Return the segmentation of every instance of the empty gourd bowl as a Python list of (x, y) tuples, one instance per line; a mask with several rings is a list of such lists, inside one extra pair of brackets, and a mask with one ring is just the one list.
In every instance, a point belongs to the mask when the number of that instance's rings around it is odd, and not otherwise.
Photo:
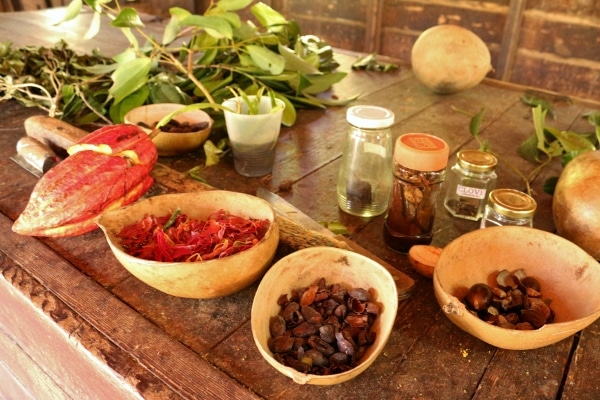
[[(162, 130), (151, 139), (155, 145), (160, 156), (175, 156), (189, 152), (201, 146), (207, 139), (210, 134), (214, 122), (208, 114), (200, 110), (192, 110), (178, 115), (173, 118), (175, 124), (180, 125), (168, 132)], [(152, 133), (154, 125), (164, 117), (175, 111), (184, 107), (182, 104), (170, 103), (161, 103), (140, 106), (133, 109), (124, 116), (124, 122), (140, 126), (148, 134)]]
[[(270, 365), (299, 384), (330, 385), (341, 383), (352, 379), (363, 372), (374, 362), (385, 346), (392, 331), (397, 312), (398, 304), (397, 290), (393, 277), (384, 267), (371, 259), (351, 251), (328, 247), (313, 247), (297, 251), (281, 259), (272, 266), (262, 279), (255, 295), (251, 312), (251, 326), (254, 340), (261, 354)], [(307, 287), (323, 278), (326, 286), (338, 284), (348, 290), (355, 289), (364, 289), (370, 293), (370, 300), (379, 306), (380, 312), (370, 328), (375, 334), (375, 340), (365, 351), (357, 365), (346, 371), (325, 375), (317, 373), (305, 373), (279, 362), (269, 348), (271, 318), (277, 315), (281, 308), (278, 303), (279, 297), (286, 294), (290, 300), (292, 291)]]
[[(600, 316), (600, 264), (583, 250), (571, 242), (552, 233), (528, 227), (501, 226), (475, 230), (459, 237), (447, 245), (443, 250), (434, 271), (433, 282), (435, 295), (446, 316), (461, 329), (490, 344), (503, 349), (520, 350), (534, 349), (553, 344), (572, 335), (588, 326)], [(491, 287), (500, 287), (496, 282), (498, 273), (504, 269), (512, 273), (520, 269), (524, 270), (525, 274), (538, 280), (542, 298), (549, 301), (554, 314), (553, 320), (536, 329), (530, 330), (511, 329), (490, 324), (471, 313), (463, 302), (472, 285), (483, 282)]]
[[(213, 298), (231, 295), (249, 286), (261, 277), (270, 266), (279, 242), (279, 229), (273, 209), (266, 201), (251, 195), (221, 190), (210, 190), (202, 192), (160, 195), (146, 199), (122, 208), (105, 212), (96, 218), (96, 222), (103, 231), (110, 247), (116, 258), (130, 273), (153, 288), (174, 296), (189, 298)], [(128, 254), (124, 249), (118, 236), (124, 227), (138, 221), (147, 215), (162, 216), (172, 214), (177, 208), (181, 209), (180, 213), (194, 219), (206, 220), (212, 214), (222, 209), (233, 215), (248, 219), (267, 219), (270, 223), (267, 231), (257, 244), (241, 252), (224, 257), (203, 261), (165, 262), (142, 259)]]

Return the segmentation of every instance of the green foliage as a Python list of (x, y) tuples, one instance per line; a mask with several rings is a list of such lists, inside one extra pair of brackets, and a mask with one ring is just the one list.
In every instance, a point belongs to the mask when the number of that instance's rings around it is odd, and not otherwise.
[[(520, 99), (526, 104), (532, 106), (532, 113), (534, 129), (534, 133), (517, 147), (517, 153), (522, 157), (528, 160), (540, 164), (528, 176), (524, 175), (511, 164), (507, 163), (509, 167), (523, 179), (528, 189), (529, 194), (531, 194), (529, 183), (543, 168), (551, 162), (553, 158), (560, 157), (563, 166), (577, 155), (583, 152), (596, 150), (600, 143), (600, 113), (596, 111), (584, 114), (590, 124), (595, 127), (595, 133), (579, 133), (571, 131), (563, 131), (552, 127), (546, 124), (546, 118), (547, 114), (555, 115), (550, 104), (545, 101), (529, 96), (524, 96)], [(480, 150), (490, 152), (503, 161), (502, 157), (491, 150), (488, 142), (481, 139), (479, 135), (484, 114), (486, 108), (482, 108), (477, 114), (473, 115), (463, 110), (458, 109), (454, 110), (471, 116), (469, 127), (470, 134), (477, 140), (480, 146)], [(549, 194), (553, 194), (558, 177), (549, 177), (543, 185), (543, 191)]]
[[(325, 107), (346, 104), (355, 99), (329, 99), (322, 94), (347, 74), (333, 71), (338, 65), (329, 46), (314, 35), (301, 35), (299, 26), (265, 4), (258, 3), (251, 6), (250, 10), (256, 21), (242, 21), (237, 12), (250, 6), (252, 0), (219, 0), (213, 2), (203, 15), (195, 15), (184, 9), (175, 7), (170, 9), (171, 16), (159, 41), (145, 31), (145, 25), (134, 8), (122, 7), (119, 1), (99, 0), (73, 0), (66, 9), (63, 21), (75, 19), (86, 5), (95, 13), (86, 38), (98, 33), (103, 15), (108, 16), (112, 27), (121, 31), (129, 41), (128, 47), (115, 57), (109, 58), (97, 54), (93, 56), (78, 56), (70, 51), (64, 42), (51, 49), (26, 49), (38, 65), (43, 67), (48, 53), (68, 52), (68, 56), (60, 58), (62, 69), (54, 68), (43, 76), (35, 70), (35, 65), (22, 65), (21, 49), (13, 49), (7, 44), (9, 51), (0, 51), (0, 99), (14, 98), (28, 105), (51, 109), (54, 116), (73, 121), (103, 119), (118, 123), (130, 109), (141, 104), (161, 102), (219, 104), (231, 95), (228, 87), (235, 87), (249, 94), (264, 85), (286, 104), (283, 123), (289, 126), (294, 124), (297, 108)], [(39, 86), (24, 88), (15, 86), (23, 81)], [(65, 86), (73, 86), (66, 97), (60, 96)], [(140, 36), (145, 43), (138, 42)]]

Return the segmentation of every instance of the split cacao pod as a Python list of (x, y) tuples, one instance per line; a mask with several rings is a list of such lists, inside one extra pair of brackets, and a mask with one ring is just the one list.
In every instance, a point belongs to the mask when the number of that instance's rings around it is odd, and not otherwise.
[[(73, 154), (43, 175), (34, 188), (25, 209), (13, 224), (12, 229), (16, 233), (29, 236), (63, 237), (80, 235), (96, 229), (95, 217), (107, 210), (116, 208), (132, 203), (142, 196), (155, 183), (150, 175), (158, 157), (156, 148), (146, 133), (136, 125), (118, 124), (101, 128), (84, 137), (76, 144), (81, 150)], [(111, 152), (107, 154), (93, 150), (101, 145), (109, 145)]]

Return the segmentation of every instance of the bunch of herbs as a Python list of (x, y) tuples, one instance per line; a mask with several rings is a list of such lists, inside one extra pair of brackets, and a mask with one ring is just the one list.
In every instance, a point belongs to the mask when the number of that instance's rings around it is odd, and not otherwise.
[[(121, 122), (128, 111), (143, 104), (164, 102), (185, 104), (202, 103), (217, 105), (230, 96), (231, 86), (251, 96), (265, 86), (286, 104), (282, 124), (289, 126), (294, 125), (297, 108), (313, 108), (347, 104), (355, 98), (339, 99), (320, 95), (345, 77), (346, 73), (335, 71), (337, 65), (331, 47), (314, 35), (302, 35), (298, 24), (287, 19), (264, 3), (251, 4), (253, 0), (213, 0), (203, 15), (198, 15), (177, 7), (170, 8), (170, 18), (160, 39), (146, 32), (144, 23), (135, 9), (121, 6), (120, 0), (71, 0), (62, 22), (78, 17), (85, 5), (95, 12), (85, 37), (91, 38), (99, 32), (101, 24), (109, 20), (111, 26), (121, 31), (128, 40), (128, 47), (111, 59), (96, 53), (86, 56), (75, 55), (64, 43), (57, 44), (55, 48), (26, 49), (35, 56), (37, 67), (20, 69), (13, 66), (23, 49), (12, 49), (9, 44), (3, 44), (5, 51), (0, 51), (1, 78), (0, 99), (14, 98), (26, 105), (34, 105), (48, 110), (51, 115), (80, 124), (94, 122), (100, 119), (115, 123)], [(60, 70), (51, 64), (47, 53), (66, 52), (72, 57), (64, 61)], [(241, 14), (247, 7), (257, 22), (242, 21)], [(47, 76), (39, 77), (34, 72), (41, 69)]]

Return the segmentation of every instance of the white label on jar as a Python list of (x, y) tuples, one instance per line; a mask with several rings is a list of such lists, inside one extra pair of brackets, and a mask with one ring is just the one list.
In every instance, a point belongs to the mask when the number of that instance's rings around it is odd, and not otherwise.
[(458, 195), (462, 197), (466, 197), (478, 199), (484, 199), (486, 195), (486, 189), (469, 187), (467, 186), (457, 185), (457, 189), (456, 191), (457, 195)]

